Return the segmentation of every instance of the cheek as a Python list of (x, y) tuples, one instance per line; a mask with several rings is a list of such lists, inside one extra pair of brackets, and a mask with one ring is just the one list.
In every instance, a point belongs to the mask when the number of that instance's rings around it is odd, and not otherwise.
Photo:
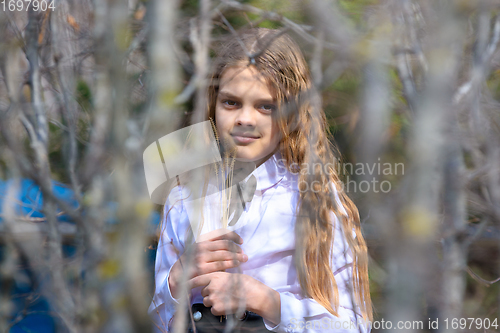
[(278, 125), (276, 121), (273, 120), (273, 123), (271, 129), (271, 141), (273, 145), (278, 145), (279, 142), (281, 137), (280, 130)]
[(224, 112), (220, 110), (220, 109), (217, 104), (215, 111), (215, 118), (216, 128), (220, 136), (223, 133), (227, 126), (227, 117), (223, 116), (223, 114)]

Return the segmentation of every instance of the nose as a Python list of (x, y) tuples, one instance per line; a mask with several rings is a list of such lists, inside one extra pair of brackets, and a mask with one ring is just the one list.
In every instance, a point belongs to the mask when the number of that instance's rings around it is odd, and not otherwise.
[(255, 118), (256, 114), (256, 110), (252, 109), (254, 108), (249, 106), (243, 106), (239, 111), (235, 119), (235, 124), (238, 126), (247, 126), (251, 127), (255, 126), (256, 120)]

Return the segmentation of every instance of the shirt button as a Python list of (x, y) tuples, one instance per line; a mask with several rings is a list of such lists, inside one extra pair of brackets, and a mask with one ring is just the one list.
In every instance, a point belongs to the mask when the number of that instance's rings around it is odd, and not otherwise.
[(194, 322), (195, 321), (197, 321), (201, 320), (202, 316), (202, 313), (198, 311), (196, 311), (193, 315)]

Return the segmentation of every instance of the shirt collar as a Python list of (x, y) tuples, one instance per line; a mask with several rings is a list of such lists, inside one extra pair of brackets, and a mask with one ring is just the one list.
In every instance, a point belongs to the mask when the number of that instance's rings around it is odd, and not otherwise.
[(253, 171), (250, 175), (246, 177), (244, 181), (247, 181), (253, 174), (257, 181), (256, 190), (262, 192), (278, 184), (284, 177), (287, 171), (287, 169), (284, 164), (281, 155), (279, 151), (278, 151), (270, 157), (263, 163)]

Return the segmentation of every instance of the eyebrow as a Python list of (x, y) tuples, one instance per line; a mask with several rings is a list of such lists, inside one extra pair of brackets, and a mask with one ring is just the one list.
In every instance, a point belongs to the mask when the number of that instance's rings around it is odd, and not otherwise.
[[(219, 91), (218, 96), (218, 98), (222, 97), (223, 98), (227, 98), (231, 99), (240, 100), (241, 98), (227, 91), (221, 90), (223, 91)], [(277, 102), (273, 99), (269, 99), (263, 98), (257, 100), (258, 103), (273, 104), (274, 104)]]

